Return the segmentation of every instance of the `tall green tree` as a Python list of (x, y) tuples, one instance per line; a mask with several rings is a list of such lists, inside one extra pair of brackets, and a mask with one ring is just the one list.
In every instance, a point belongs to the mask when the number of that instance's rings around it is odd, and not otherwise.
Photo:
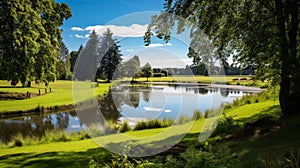
[(77, 50), (79, 51), (71, 51), (70, 54), (70, 71), (73, 72), (75, 67), (76, 61), (78, 57), (79, 54), (83, 48), (82, 44), (79, 49)]
[(70, 58), (69, 51), (65, 43), (61, 42), (60, 49), (60, 54), (59, 59), (56, 65), (56, 75), (57, 79), (62, 80), (69, 80), (71, 79), (70, 62)]
[(118, 66), (121, 62), (122, 60), (121, 56), (122, 56), (120, 49), (120, 46), (119, 46), (117, 41), (113, 39), (113, 33), (109, 30), (111, 29), (107, 29), (107, 31), (103, 33), (103, 36), (100, 43), (101, 48), (100, 51), (101, 51), (100, 58), (100, 64), (105, 74), (107, 81), (110, 82), (113, 78), (114, 73)]
[(133, 82), (135, 77), (136, 78), (137, 77), (140, 70), (140, 62), (139, 57), (135, 55), (135, 56), (131, 58), (123, 64), (122, 69), (124, 78), (125, 77), (131, 77)]
[(23, 86), (30, 86), (31, 81), (43, 82), (47, 85), (49, 81), (55, 80), (56, 68), (56, 64), (59, 54), (59, 46), (61, 39), (61, 29), (59, 28), (63, 23), (63, 21), (71, 16), (71, 12), (69, 8), (66, 4), (60, 4), (51, 0), (25, 0), (21, 1), (9, 0), (4, 0), (0, 2), (0, 22), (1, 28), (0, 35), (1, 45), (0, 43), (1, 59), (1, 70), (4, 79), (11, 81), (11, 85), (15, 85), (20, 81)]
[[(178, 29), (178, 34), (188, 27), (191, 31), (191, 46), (197, 54), (190, 54), (198, 64), (204, 56), (198, 53), (202, 45), (198, 43), (201, 32), (204, 32), (218, 49), (218, 53), (223, 61), (232, 54), (236, 62), (244, 67), (252, 66), (255, 70), (256, 75), (258, 79), (264, 80), (268, 79), (273, 81), (273, 84), (280, 83), (280, 93), (279, 98), (282, 111), (284, 115), (288, 115), (299, 112), (297, 108), (300, 98), (300, 79), (299, 32), (299, 15), (300, 3), (296, 0), (272, 0), (268, 1), (258, 0), (238, 0), (234, 1), (228, 0), (202, 1), (194, 0), (166, 0), (165, 7), (165, 12), (180, 16), (184, 19), (166, 18), (162, 14), (153, 18), (153, 24), (150, 25), (149, 30), (155, 29), (157, 36), (167, 41), (170, 39), (171, 26), (177, 21)], [(151, 42), (150, 37), (152, 32), (148, 31), (145, 38), (146, 44)]]
[(143, 77), (147, 77), (147, 83), (149, 81), (148, 78), (153, 76), (153, 71), (151, 66), (148, 62), (142, 67), (141, 72), (142, 70), (142, 75)]
[(80, 51), (77, 62), (76, 63), (76, 67), (74, 70), (74, 78), (80, 80), (85, 80), (96, 81), (97, 63), (99, 59), (100, 48), (100, 44), (98, 35), (96, 33), (94, 29), (90, 34), (89, 37), (89, 39), (83, 49)]

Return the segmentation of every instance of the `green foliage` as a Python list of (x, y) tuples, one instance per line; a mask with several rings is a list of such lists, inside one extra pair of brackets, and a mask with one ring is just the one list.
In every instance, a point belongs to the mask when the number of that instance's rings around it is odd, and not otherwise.
[(220, 119), (218, 123), (214, 123), (216, 124), (217, 124), (217, 125), (214, 131), (211, 136), (213, 137), (218, 135), (222, 136), (227, 135), (236, 131), (240, 128), (240, 125), (232, 118), (234, 117), (228, 116), (225, 114), (223, 114)]
[(63, 21), (71, 16), (70, 8), (64, 3), (60, 4), (52, 0), (33, 1), (27, 0), (20, 1), (9, 0), (1, 2), (0, 18), (1, 18), (0, 22), (3, 27), (0, 33), (0, 40), (1, 38), (0, 47), (1, 53), (0, 57), (1, 65), (0, 71), (2, 75), (2, 79), (5, 79), (11, 81), (11, 85), (15, 85), (20, 81), (23, 86), (30, 86), (30, 82), (33, 81), (42, 82), (48, 85), (48, 83), (56, 79), (56, 65), (59, 54), (59, 44), (61, 41), (61, 31), (60, 26), (63, 26)]
[(191, 117), (195, 120), (197, 120), (203, 118), (203, 116), (200, 110), (195, 110), (193, 114), (193, 117)]
[(58, 61), (56, 65), (56, 69), (57, 73), (56, 75), (57, 79), (62, 80), (71, 80), (72, 75), (70, 69), (70, 58), (69, 51), (66, 45), (62, 42), (61, 41), (60, 48), (60, 55)]
[(99, 38), (95, 31), (94, 30), (90, 33), (89, 38), (85, 46), (80, 52), (78, 56), (77, 65), (78, 65), (74, 70), (74, 78), (78, 80), (84, 81), (85, 80), (94, 81), (96, 80), (97, 62), (98, 61), (100, 56), (99, 55), (100, 48), (99, 47), (100, 41), (99, 43)]
[(86, 139), (90, 139), (89, 138), (88, 134), (84, 131), (78, 132), (74, 132), (68, 133), (64, 131), (58, 130), (54, 131), (46, 131), (44, 135), (40, 137), (35, 137), (28, 135), (16, 134), (18, 135), (13, 136), (11, 141), (5, 144), (1, 142), (0, 144), (3, 146), (9, 147), (20, 146), (27, 146), (43, 144), (48, 144), (58, 142), (62, 142), (77, 141)]
[(277, 167), (284, 168), (299, 168), (300, 166), (300, 149), (296, 155), (294, 152), (290, 151), (290, 153), (286, 154), (287, 155), (283, 158), (278, 160), (279, 159), (270, 159), (268, 155), (269, 154), (265, 154), (260, 158), (258, 160), (258, 164), (260, 168), (273, 168)]
[(232, 104), (226, 105), (225, 108), (237, 107), (240, 106), (253, 103), (258, 103), (262, 101), (271, 100), (273, 99), (274, 101), (277, 100), (278, 100), (278, 94), (279, 96), (278, 88), (272, 88), (274, 89), (269, 89), (269, 91), (265, 91), (258, 94), (251, 94), (244, 96), (240, 99), (238, 99), (234, 100)]
[(92, 159), (89, 163), (89, 167), (92, 168), (131, 168), (150, 168), (157, 167), (156, 164), (147, 160), (141, 159), (133, 159), (129, 158), (125, 155), (123, 155), (111, 154), (110, 158), (112, 159), (109, 161), (98, 160)]
[(102, 167), (106, 167), (110, 168), (115, 167), (122, 167), (135, 168), (133, 167), (142, 168), (149, 168), (147, 167), (156, 168), (180, 168), (184, 167), (189, 168), (213, 168), (217, 167), (228, 168), (235, 168), (240, 167), (240, 163), (236, 155), (231, 153), (228, 149), (218, 150), (208, 150), (206, 151), (193, 148), (188, 148), (186, 151), (180, 154), (176, 158), (169, 154), (165, 159), (160, 158), (151, 160), (141, 159), (135, 159), (129, 158), (125, 155), (111, 155), (111, 161), (104, 163), (104, 161), (97, 161), (94, 159), (90, 161), (89, 166), (95, 168)]
[(70, 54), (70, 71), (73, 72), (74, 70), (76, 61), (79, 55), (79, 54), (83, 48), (83, 46), (81, 45), (78, 51), (71, 51)]
[(148, 62), (142, 67), (141, 72), (142, 70), (142, 77), (146, 77), (147, 79), (147, 81), (149, 81), (148, 78), (153, 76), (153, 71), (151, 66)]
[(136, 124), (133, 130), (137, 131), (138, 130), (150, 129), (155, 128), (163, 128), (171, 126), (174, 122), (173, 120), (169, 120), (165, 119), (162, 120), (156, 119), (148, 121), (141, 121), (137, 123)]
[(118, 130), (120, 133), (123, 133), (131, 130), (131, 128), (128, 123), (127, 121), (124, 121), (121, 125)]
[(103, 70), (107, 80), (109, 82), (115, 77), (114, 74), (117, 69), (118, 65), (120, 64), (122, 59), (121, 57), (122, 55), (120, 50), (120, 46), (119, 46), (117, 41), (113, 40), (112, 35), (114, 34), (109, 30), (111, 29), (107, 29), (107, 31), (103, 33), (103, 35), (102, 39), (100, 43), (100, 64)]
[(153, 73), (153, 77), (165, 77), (165, 74), (161, 73)]
[(136, 55), (132, 58), (131, 58), (122, 65), (121, 68), (122, 73), (121, 76), (124, 77), (131, 77), (133, 82), (135, 77), (136, 78), (140, 76), (140, 61), (138, 56)]
[[(280, 97), (282, 112), (285, 114), (298, 113), (299, 111), (297, 107), (300, 96), (300, 88), (298, 87), (300, 83), (300, 62), (299, 51), (300, 45), (299, 40), (299, 5), (298, 1), (292, 0), (287, 1), (283, 0), (278, 0), (265, 2), (260, 0), (248, 1), (239, 0), (235, 1), (226, 0), (208, 1), (202, 1), (190, 0), (186, 1), (178, 0), (168, 0), (165, 6), (165, 12), (152, 18), (152, 24), (150, 24), (144, 40), (147, 46), (151, 42), (151, 38), (155, 33), (158, 38), (168, 42), (171, 36), (171, 31), (177, 24), (177, 33), (181, 33), (188, 28), (190, 29), (191, 40), (190, 44), (189, 57), (193, 58), (194, 63), (198, 65), (202, 63), (206, 63), (209, 72), (214, 72), (210, 64), (214, 56), (219, 55), (221, 63), (226, 64), (227, 57), (233, 56), (234, 63), (238, 64), (246, 69), (250, 67), (255, 70), (256, 78), (262, 80), (270, 79), (273, 86), (280, 84), (281, 88)], [(206, 56), (210, 47), (215, 48), (213, 51), (217, 51), (217, 53)], [(179, 16), (179, 17), (170, 16), (170, 13)]]
[(165, 77), (169, 76), (168, 75), (168, 70), (163, 69), (159, 72), (163, 74), (164, 74)]

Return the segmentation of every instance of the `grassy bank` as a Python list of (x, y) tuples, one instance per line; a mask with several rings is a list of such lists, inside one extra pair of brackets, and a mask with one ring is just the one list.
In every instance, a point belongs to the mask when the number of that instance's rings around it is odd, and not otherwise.
[[(77, 141), (52, 143), (48, 144), (26, 146), (22, 147), (1, 147), (0, 152), (0, 167), (20, 167), (24, 166), (35, 167), (64, 166), (68, 165), (68, 167), (81, 167), (89, 164), (91, 160), (104, 160), (111, 161), (111, 154), (103, 148), (99, 147), (95, 142), (99, 142), (105, 146), (112, 142), (119, 143), (126, 141), (137, 140), (142, 144), (168, 139), (174, 135), (181, 129), (187, 129), (184, 125), (174, 125), (174, 132), (171, 131), (163, 136), (154, 136), (165, 132), (168, 128), (153, 129), (138, 131), (130, 131), (123, 134), (116, 134), (97, 138), (93, 140), (89, 139)], [(265, 135), (260, 136), (254, 139), (235, 141), (226, 141), (216, 142), (213, 137), (208, 143), (213, 143), (221, 148), (227, 147), (233, 150), (241, 158), (243, 162), (247, 163), (255, 161), (266, 151), (268, 151), (269, 157), (275, 158), (274, 154), (279, 153), (289, 144), (293, 144), (287, 149), (296, 149), (299, 145), (296, 133), (295, 125), (293, 124), (288, 125), (276, 132), (270, 132)], [(242, 124), (253, 121), (258, 118), (271, 115), (278, 116), (280, 111), (278, 103), (278, 99), (273, 100), (270, 93), (256, 98), (249, 97), (235, 102), (236, 106), (227, 107), (225, 110), (226, 116), (232, 116), (234, 119)], [(193, 123), (193, 125), (181, 143), (190, 146), (195, 146), (199, 145), (198, 138), (200, 132), (207, 119), (201, 118)], [(293, 118), (295, 124), (297, 120)], [(150, 137), (152, 138), (145, 139), (145, 137)], [(285, 136), (281, 138), (277, 136)], [(269, 150), (274, 148), (274, 150)]]
[[(24, 93), (29, 92), (38, 94), (40, 88), (41, 95), (29, 99), (19, 100), (0, 100), (0, 114), (4, 112), (25, 111), (34, 109), (38, 107), (38, 106), (43, 107), (51, 107), (68, 105), (73, 104), (72, 85), (72, 81), (58, 81), (50, 84), (47, 90), (47, 94), (45, 94), (45, 86), (38, 84), (32, 84), (32, 87), (28, 88), (23, 88), (18, 86), (16, 87), (10, 87), (10, 83), (5, 81), (0, 81), (0, 92), (4, 92), (15, 93), (13, 92)], [(103, 95), (109, 90), (110, 84), (104, 84), (99, 84), (99, 87), (95, 88), (95, 95)], [(81, 90), (83, 94), (86, 90)], [(51, 89), (51, 94), (50, 91), (50, 87)], [(88, 87), (87, 90), (90, 90)]]
[[(253, 76), (238, 76), (240, 75), (234, 76), (201, 76), (197, 75), (193, 76), (179, 75), (178, 76), (158, 77), (149, 77), (149, 82), (174, 82), (193, 83), (203, 83), (207, 84), (214, 83), (224, 83), (232, 85), (238, 85), (257, 86), (261, 86), (265, 87), (267, 84), (267, 82), (255, 81), (253, 80)], [(147, 81), (147, 78), (136, 78), (138, 79), (134, 79), (139, 82), (143, 82)], [(132, 79), (130, 78), (126, 79), (124, 79), (129, 81)]]

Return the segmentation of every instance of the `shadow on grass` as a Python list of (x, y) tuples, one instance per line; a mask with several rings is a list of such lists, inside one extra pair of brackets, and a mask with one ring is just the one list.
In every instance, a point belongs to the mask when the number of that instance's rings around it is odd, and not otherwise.
[(90, 149), (85, 152), (48, 152), (36, 154), (37, 153), (24, 153), (14, 154), (2, 156), (0, 158), (0, 167), (32, 167), (36, 168), (49, 167), (89, 167), (89, 162), (93, 159), (97, 160), (99, 159), (105, 161), (105, 160), (109, 161), (108, 159), (110, 155), (110, 152), (109, 152), (103, 148), (97, 148), (95, 149)]
[[(281, 122), (283, 124), (281, 128), (275, 131), (270, 131), (260, 135), (254, 138), (252, 136), (251, 138), (234, 141), (222, 141), (217, 143), (217, 147), (222, 148), (227, 147), (238, 154), (242, 161), (244, 167), (254, 165), (259, 161), (259, 159), (267, 157), (267, 159), (272, 160), (277, 160), (281, 159), (291, 152), (297, 152), (300, 148), (300, 136), (299, 132), (300, 126), (300, 114), (293, 118), (286, 120), (282, 121), (282, 118), (276, 120)], [(273, 106), (259, 114), (252, 116), (250, 122), (263, 116), (269, 116), (274, 112), (278, 112), (279, 106)], [(244, 118), (243, 121), (249, 121), (249, 118)]]

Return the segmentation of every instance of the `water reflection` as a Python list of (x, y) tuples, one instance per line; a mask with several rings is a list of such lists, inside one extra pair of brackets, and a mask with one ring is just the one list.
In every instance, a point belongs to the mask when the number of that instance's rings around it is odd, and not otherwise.
[(169, 85), (170, 86), (155, 85), (135, 86), (132, 85), (128, 86), (119, 86), (109, 91), (106, 96), (98, 100), (95, 106), (88, 106), (88, 108), (76, 112), (63, 112), (54, 114), (42, 115), (34, 115), (23, 117), (8, 119), (0, 121), (0, 140), (3, 142), (8, 142), (18, 135), (41, 137), (48, 131), (60, 130), (69, 131), (80, 131), (84, 125), (88, 127), (93, 124), (100, 125), (104, 125), (104, 119), (115, 123), (122, 119), (142, 119), (169, 118), (176, 119), (179, 115), (192, 116), (194, 111), (198, 109), (203, 112), (209, 109), (215, 108), (219, 108), (221, 104), (228, 103), (232, 103), (235, 99), (239, 98), (248, 93), (242, 91), (223, 88), (214, 88), (202, 86), (191, 86)]
[[(21, 135), (24, 137), (28, 136), (31, 137), (36, 137), (40, 138), (40, 137), (44, 136), (47, 131), (58, 130), (74, 130), (73, 126), (79, 123), (74, 123), (74, 120), (76, 120), (76, 113), (74, 112), (63, 112), (61, 113), (45, 115), (34, 115), (25, 117), (9, 119), (0, 121), (0, 140), (5, 143), (9, 142), (10, 141), (16, 137), (16, 136)], [(69, 121), (72, 120), (72, 122)]]

